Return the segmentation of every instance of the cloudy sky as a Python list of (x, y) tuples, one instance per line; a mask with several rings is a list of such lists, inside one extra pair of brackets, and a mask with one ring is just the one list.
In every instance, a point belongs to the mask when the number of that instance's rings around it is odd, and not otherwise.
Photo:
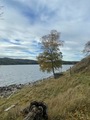
[(1, 9), (4, 13), (2, 17), (0, 17), (0, 57), (22, 58), (29, 59), (36, 59), (36, 56), (41, 52), (40, 49), (39, 43), (42, 36), (47, 34), (53, 29), (57, 30), (57, 31), (62, 33), (60, 39), (64, 41), (64, 46), (60, 48), (63, 54), (63, 59), (66, 60), (81, 60), (84, 56), (82, 52), (83, 49), (85, 44), (89, 39), (90, 41), (90, 0), (0, 0), (0, 4), (5, 7)]

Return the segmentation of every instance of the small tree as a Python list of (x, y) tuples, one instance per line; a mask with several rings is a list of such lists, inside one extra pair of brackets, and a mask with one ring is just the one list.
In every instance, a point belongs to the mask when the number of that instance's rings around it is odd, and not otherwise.
[(60, 52), (60, 48), (58, 47), (62, 45), (62, 41), (59, 40), (60, 36), (60, 33), (55, 30), (52, 30), (50, 34), (46, 35), (41, 38), (41, 44), (43, 52), (39, 54), (39, 56), (37, 58), (38, 62), (40, 66), (40, 68), (43, 72), (45, 71), (49, 72), (53, 72), (54, 78), (55, 76), (55, 70), (59, 69), (62, 65), (62, 52)]
[(85, 55), (89, 55), (90, 53), (90, 41), (88, 41), (85, 45), (83, 52), (87, 54)]

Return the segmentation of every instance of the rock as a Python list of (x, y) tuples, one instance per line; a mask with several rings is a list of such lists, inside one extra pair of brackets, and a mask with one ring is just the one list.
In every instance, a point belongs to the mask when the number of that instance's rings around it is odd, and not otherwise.
[(5, 98), (10, 96), (10, 95), (14, 93), (19, 89), (20, 89), (25, 85), (19, 84), (20, 85), (12, 84), (14, 85), (4, 86), (5, 87), (0, 87), (0, 97), (3, 97), (1, 98), (5, 97)]

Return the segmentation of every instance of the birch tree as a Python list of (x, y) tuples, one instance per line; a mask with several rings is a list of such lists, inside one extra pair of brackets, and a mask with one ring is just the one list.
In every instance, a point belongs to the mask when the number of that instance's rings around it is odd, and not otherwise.
[(47, 71), (48, 72), (53, 72), (54, 78), (55, 76), (55, 70), (59, 69), (62, 65), (62, 52), (60, 51), (60, 47), (63, 43), (64, 42), (60, 41), (60, 33), (55, 30), (53, 30), (49, 33), (51, 34), (48, 34), (42, 37), (41, 39), (42, 53), (39, 54), (37, 58), (38, 62), (40, 66), (40, 68), (43, 72)]

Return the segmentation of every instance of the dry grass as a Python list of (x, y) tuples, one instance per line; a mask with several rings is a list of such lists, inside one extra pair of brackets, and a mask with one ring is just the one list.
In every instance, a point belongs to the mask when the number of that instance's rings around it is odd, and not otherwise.
[(87, 75), (89, 75), (90, 73), (90, 55), (88, 56), (87, 57), (83, 59), (72, 68), (72, 72), (77, 73), (83, 73)]

